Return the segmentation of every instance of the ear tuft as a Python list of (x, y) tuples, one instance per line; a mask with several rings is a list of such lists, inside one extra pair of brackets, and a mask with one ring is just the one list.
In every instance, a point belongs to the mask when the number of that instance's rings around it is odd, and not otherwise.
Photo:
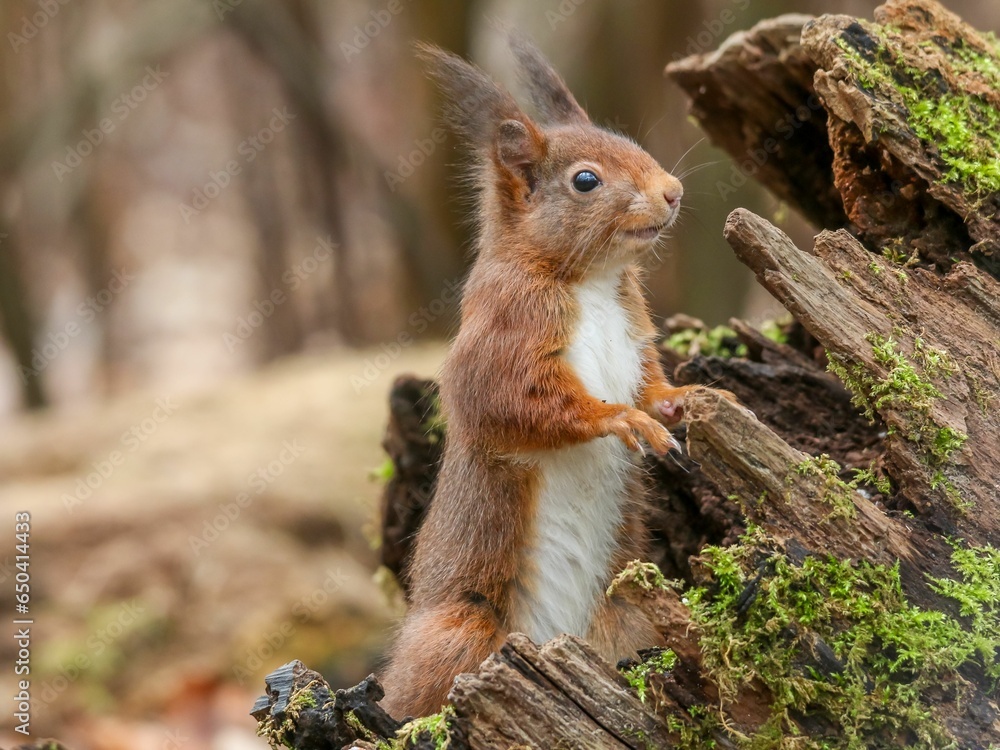
[(563, 80), (536, 46), (521, 32), (512, 29), (508, 30), (508, 42), (518, 64), (520, 77), (527, 88), (542, 121), (546, 123), (581, 124), (590, 123), (589, 117), (573, 96)]
[(453, 131), (476, 149), (488, 149), (492, 147), (494, 133), (500, 122), (512, 119), (529, 121), (511, 95), (482, 70), (459, 57), (430, 44), (416, 43), (416, 55), (426, 64), (429, 74), (439, 86), (447, 101), (444, 113), (445, 122)]
[(533, 123), (527, 123), (514, 119), (501, 121), (496, 131), (496, 152), (499, 163), (510, 172), (524, 180), (530, 193), (534, 191), (536, 182), (535, 175), (535, 167), (544, 155), (544, 138)]

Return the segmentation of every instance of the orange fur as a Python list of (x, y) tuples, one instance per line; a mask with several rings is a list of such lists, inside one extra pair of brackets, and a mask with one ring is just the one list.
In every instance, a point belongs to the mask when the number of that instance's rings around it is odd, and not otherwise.
[[(479, 69), (434, 47), (422, 46), (419, 52), (448, 96), (447, 121), (471, 146), (473, 184), (478, 190), (478, 254), (463, 295), (461, 326), (441, 376), (441, 402), (448, 425), (448, 440), (435, 498), (419, 534), (410, 568), (411, 604), (384, 677), (387, 709), (395, 715), (422, 715), (440, 709), (456, 673), (476, 668), (510, 632), (525, 627), (524, 594), (537, 585), (537, 561), (527, 559), (537, 528), (543, 481), (538, 456), (612, 436), (634, 451), (644, 442), (661, 454), (674, 446), (660, 404), (681, 401), (688, 388), (674, 388), (666, 381), (653, 340), (656, 334), (640, 289), (639, 263), (674, 217), (682, 192), (680, 183), (632, 141), (593, 126), (558, 76), (530, 44), (516, 36), (511, 43), (540, 117), (537, 123), (523, 113), (511, 97)], [(627, 338), (641, 354), (641, 376), (633, 399), (611, 404), (589, 392), (566, 354), (581, 334), (580, 285), (608, 269), (621, 277), (606, 303), (619, 306), (627, 316)], [(619, 601), (595, 601), (587, 635), (602, 654), (614, 660), (658, 639), (643, 614)], [(628, 561), (645, 556), (644, 498), (638, 466), (631, 467), (622, 497), (612, 498), (621, 525), (607, 529), (616, 545), (599, 583), (603, 588)], [(582, 169), (595, 172), (602, 182), (594, 191), (576, 191), (572, 182)], [(599, 344), (601, 331), (586, 331)]]

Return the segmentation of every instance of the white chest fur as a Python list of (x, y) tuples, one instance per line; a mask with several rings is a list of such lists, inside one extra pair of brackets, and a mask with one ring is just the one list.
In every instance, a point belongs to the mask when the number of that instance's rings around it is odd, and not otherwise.
[[(585, 637), (595, 609), (604, 593), (622, 514), (622, 504), (627, 487), (627, 476), (634, 466), (629, 452), (617, 438), (605, 437), (582, 444), (537, 454), (539, 483), (534, 534), (526, 556), (527, 583), (522, 592), (517, 626), (539, 643), (565, 632)], [(580, 284), (575, 294), (580, 313), (565, 358), (591, 395), (609, 403), (634, 404), (642, 378), (641, 342), (632, 337), (628, 316), (620, 302), (617, 291), (621, 274), (616, 273)]]
[(606, 402), (632, 404), (635, 400), (642, 375), (641, 354), (641, 342), (633, 338), (627, 313), (620, 302), (618, 291), (622, 275), (619, 271), (587, 280), (577, 287), (576, 293), (579, 315), (566, 355), (568, 361), (591, 395)]

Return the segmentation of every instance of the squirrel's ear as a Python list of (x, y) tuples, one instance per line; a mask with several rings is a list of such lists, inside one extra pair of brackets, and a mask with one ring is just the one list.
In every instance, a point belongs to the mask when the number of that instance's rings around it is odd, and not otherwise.
[(510, 119), (500, 123), (496, 131), (496, 157), (500, 164), (515, 176), (523, 180), (529, 192), (533, 192), (536, 184), (536, 164), (543, 158), (545, 149), (544, 137), (535, 125), (529, 121), (525, 123), (520, 120)]
[(537, 47), (524, 34), (512, 29), (508, 31), (508, 42), (518, 64), (520, 77), (524, 83), (543, 123), (589, 123), (589, 117), (573, 96), (560, 76), (552, 67)]
[(447, 99), (444, 115), (446, 125), (475, 148), (489, 151), (493, 148), (494, 136), (500, 124), (507, 120), (518, 120), (524, 123), (531, 123), (510, 94), (493, 81), (485, 72), (464, 60), (433, 45), (418, 43), (416, 47), (417, 56), (426, 64), (430, 75), (437, 83)]

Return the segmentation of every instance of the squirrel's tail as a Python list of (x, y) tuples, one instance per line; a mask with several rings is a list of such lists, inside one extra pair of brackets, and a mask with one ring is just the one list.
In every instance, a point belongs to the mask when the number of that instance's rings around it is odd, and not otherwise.
[(423, 611), (413, 612), (408, 616), (393, 650), (392, 658), (382, 680), (386, 693), (382, 706), (392, 717), (400, 719), (406, 716), (422, 717), (439, 711), (445, 702), (455, 676), (463, 672), (475, 671), (484, 660), (498, 648), (503, 639), (492, 614), (473, 604), (448, 603)]

